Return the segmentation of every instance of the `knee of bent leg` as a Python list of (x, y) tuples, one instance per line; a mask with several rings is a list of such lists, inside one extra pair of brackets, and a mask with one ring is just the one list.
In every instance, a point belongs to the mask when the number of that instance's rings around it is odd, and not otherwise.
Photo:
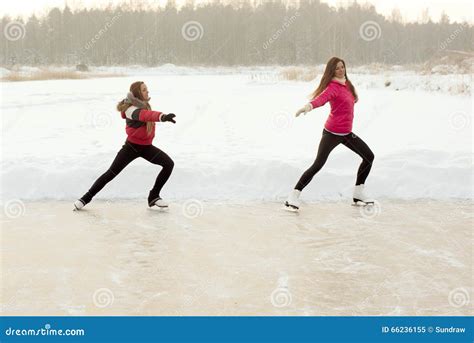
[(165, 164), (163, 167), (170, 170), (171, 171), (173, 170), (174, 166), (174, 161), (170, 158)]
[(374, 160), (375, 156), (373, 152), (371, 150), (368, 155), (367, 154), (366, 158), (371, 164)]

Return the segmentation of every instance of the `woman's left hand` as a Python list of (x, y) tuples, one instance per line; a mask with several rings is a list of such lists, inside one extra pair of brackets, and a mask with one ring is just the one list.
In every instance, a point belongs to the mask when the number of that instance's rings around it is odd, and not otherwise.
[(312, 107), (310, 103), (307, 104), (302, 108), (297, 111), (295, 115), (297, 117), (303, 113), (305, 114), (313, 109), (312, 108)]
[(173, 119), (177, 116), (173, 113), (168, 113), (170, 114), (164, 114), (161, 119), (162, 123), (163, 122), (169, 121), (173, 123), (175, 123), (177, 122)]

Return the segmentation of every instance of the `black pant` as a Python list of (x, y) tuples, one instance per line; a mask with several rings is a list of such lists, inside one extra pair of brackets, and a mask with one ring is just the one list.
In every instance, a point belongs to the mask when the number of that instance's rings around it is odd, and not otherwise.
[(152, 145), (139, 145), (126, 141), (112, 163), (109, 169), (97, 179), (89, 190), (81, 199), (85, 204), (89, 203), (96, 194), (109, 182), (113, 179), (131, 162), (138, 157), (141, 157), (154, 164), (157, 164), (163, 167), (157, 177), (153, 187), (149, 193), (148, 200), (149, 205), (160, 196), (160, 191), (170, 176), (174, 166), (173, 160), (163, 151)]
[(363, 160), (359, 167), (357, 175), (356, 185), (364, 184), (366, 179), (369, 174), (374, 158), (374, 154), (362, 139), (351, 132), (350, 134), (343, 136), (333, 134), (324, 129), (318, 150), (317, 156), (314, 162), (309, 169), (306, 170), (303, 174), (294, 189), (301, 190), (307, 186), (314, 176), (324, 165), (330, 153), (335, 147), (341, 143), (359, 155)]

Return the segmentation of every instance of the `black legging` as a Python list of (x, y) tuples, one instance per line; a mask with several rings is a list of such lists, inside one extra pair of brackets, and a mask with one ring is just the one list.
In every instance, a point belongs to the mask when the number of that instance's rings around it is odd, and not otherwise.
[(112, 163), (109, 169), (97, 179), (89, 190), (81, 199), (85, 204), (89, 203), (96, 194), (109, 182), (113, 179), (131, 162), (138, 157), (141, 157), (154, 164), (157, 164), (163, 167), (156, 179), (155, 183), (148, 196), (148, 204), (151, 206), (153, 201), (160, 197), (160, 191), (170, 176), (174, 166), (173, 160), (163, 151), (152, 145), (139, 145), (126, 141)]
[(295, 187), (295, 189), (302, 191), (309, 183), (317, 172), (323, 167), (330, 153), (335, 147), (341, 143), (359, 155), (363, 160), (359, 167), (357, 175), (356, 185), (364, 184), (366, 179), (369, 174), (374, 158), (374, 154), (363, 140), (352, 132), (347, 135), (341, 136), (333, 134), (324, 129), (318, 150), (317, 156), (314, 162), (309, 169), (306, 170), (303, 174)]

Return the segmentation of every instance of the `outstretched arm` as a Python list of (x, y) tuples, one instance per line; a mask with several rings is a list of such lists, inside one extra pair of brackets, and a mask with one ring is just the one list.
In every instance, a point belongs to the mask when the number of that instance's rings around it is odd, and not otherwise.
[(161, 120), (162, 112), (149, 110), (145, 109), (141, 109), (135, 106), (130, 106), (125, 112), (125, 114), (126, 118), (139, 121), (146, 122), (157, 122)]
[(177, 122), (173, 119), (176, 117), (174, 113), (166, 114), (158, 111), (154, 111), (145, 109), (141, 109), (134, 106), (130, 106), (125, 112), (125, 116), (130, 119), (145, 122), (162, 122), (169, 121), (175, 123)]
[(331, 100), (335, 95), (335, 91), (334, 88), (329, 85), (325, 90), (310, 102), (296, 112), (296, 117), (298, 117), (301, 113), (305, 114), (309, 112), (315, 108), (322, 106), (327, 102)]
[(336, 94), (334, 87), (333, 86), (329, 85), (316, 97), (309, 103), (311, 104), (313, 109), (322, 106), (332, 99), (333, 99)]
[(303, 113), (304, 114), (305, 114), (313, 109), (313, 108), (311, 104), (312, 103), (307, 103), (307, 104), (296, 112), (295, 116), (297, 117)]

